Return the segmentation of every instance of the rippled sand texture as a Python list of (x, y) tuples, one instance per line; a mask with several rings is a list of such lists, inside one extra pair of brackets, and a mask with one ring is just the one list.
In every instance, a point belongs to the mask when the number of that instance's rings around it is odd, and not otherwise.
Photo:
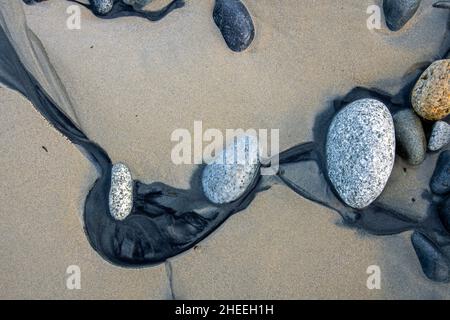
[[(99, 20), (86, 10), (82, 10), (82, 30), (73, 31), (66, 29), (66, 1), (49, 1), (30, 7), (23, 6), (20, 1), (0, 0), (1, 23), (7, 26), (26, 64), (65, 111), (90, 138), (100, 144), (115, 162), (124, 162), (131, 168), (134, 178), (149, 182), (157, 180), (178, 187), (187, 187), (193, 166), (173, 166), (170, 156), (173, 145), (169, 137), (176, 128), (193, 129), (193, 120), (202, 120), (204, 128), (280, 128), (280, 150), (311, 139), (315, 115), (328, 107), (331, 99), (345, 94), (355, 86), (376, 87), (394, 93), (404, 84), (406, 75), (414, 65), (435, 59), (441, 50), (448, 18), (446, 10), (431, 9), (431, 1), (425, 0), (418, 13), (401, 32), (369, 31), (366, 26), (366, 8), (375, 1), (348, 0), (332, 1), (298, 1), (244, 0), (254, 19), (257, 34), (251, 47), (243, 53), (235, 54), (228, 49), (212, 20), (213, 0), (187, 1), (186, 7), (155, 23), (139, 19)], [(162, 298), (388, 298), (449, 298), (449, 286), (431, 283), (423, 275), (407, 234), (389, 237), (373, 237), (344, 227), (335, 213), (301, 198), (284, 187), (277, 187), (258, 196), (247, 210), (233, 217), (195, 249), (171, 260), (170, 265), (136, 271), (117, 268), (105, 263), (89, 246), (78, 217), (87, 191), (96, 175), (81, 153), (57, 133), (18, 95), (7, 90), (0, 90), (2, 110), (0, 138), (2, 179), (0, 193), (3, 220), (0, 245), (1, 297)], [(408, 168), (410, 180), (402, 179), (402, 169), (396, 172), (383, 197), (393, 203), (410, 201), (410, 195), (416, 193), (418, 199), (431, 174), (435, 160), (432, 156), (418, 171)], [(80, 292), (65, 290), (65, 268), (70, 264), (80, 264), (84, 278)], [(382, 269), (382, 290), (369, 291), (366, 287), (366, 268), (374, 263)], [(27, 38), (33, 36), (17, 29), (26, 22), (42, 44), (51, 64), (46, 64), (44, 51), (34, 48), (34, 56)], [(420, 216), (425, 204), (417, 200), (411, 207)], [(167, 1), (155, 0), (149, 8), (161, 7)], [(165, 274), (172, 269), (171, 283)], [(53, 66), (61, 82), (52, 71)]]

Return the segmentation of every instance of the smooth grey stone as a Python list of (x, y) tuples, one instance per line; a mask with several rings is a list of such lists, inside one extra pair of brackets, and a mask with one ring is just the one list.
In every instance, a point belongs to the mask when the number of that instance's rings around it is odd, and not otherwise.
[(421, 0), (383, 0), (383, 6), (387, 27), (392, 31), (397, 31), (404, 27), (409, 20), (414, 16), (420, 6)]
[(430, 186), (432, 192), (439, 195), (443, 195), (450, 192), (450, 151), (445, 151), (441, 153), (437, 162), (435, 170), (431, 179)]
[(412, 109), (405, 109), (396, 113), (393, 117), (396, 135), (397, 149), (398, 154), (407, 161), (410, 165), (419, 165), (425, 160), (427, 145), (425, 133), (420, 119)]
[(450, 143), (450, 125), (447, 123), (443, 121), (437, 121), (433, 126), (431, 136), (429, 141), (428, 148), (431, 151), (437, 151), (441, 149)]
[(364, 208), (371, 204), (381, 193), (386, 185), (393, 168), (395, 157), (395, 131), (392, 117), (388, 109), (382, 102), (372, 99), (362, 99), (354, 102), (342, 109), (333, 119), (327, 135), (326, 151), (328, 176), (336, 191), (342, 200), (351, 207), (358, 209)]
[(128, 167), (121, 163), (113, 165), (111, 172), (111, 186), (109, 196), (109, 207), (110, 213), (114, 219), (119, 220), (123, 220), (131, 213), (133, 205), (133, 181), (131, 173)]
[(448, 258), (442, 253), (438, 246), (433, 243), (429, 238), (420, 233), (416, 231), (412, 235), (411, 240), (414, 248), (417, 255), (423, 271), (426, 276), (431, 280), (438, 282), (448, 282), (450, 279), (450, 267)]
[(236, 138), (233, 144), (228, 146), (223, 150), (218, 153), (216, 158), (203, 169), (202, 176), (202, 185), (205, 196), (212, 202), (216, 204), (222, 204), (234, 202), (246, 193), (257, 177), (259, 170), (258, 141), (256, 137), (248, 135), (243, 135)]
[(248, 48), (248, 47), (254, 39), (255, 31), (254, 25), (251, 17), (247, 9), (240, 0), (216, 0), (215, 7), (213, 13), (213, 18), (228, 46), (233, 51), (240, 52)]
[(101, 15), (105, 15), (109, 13), (112, 9), (114, 4), (114, 0), (90, 0), (90, 3), (95, 14)]

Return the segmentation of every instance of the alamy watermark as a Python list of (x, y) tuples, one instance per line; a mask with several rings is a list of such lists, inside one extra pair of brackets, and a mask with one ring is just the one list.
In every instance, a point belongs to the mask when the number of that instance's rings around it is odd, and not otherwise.
[(367, 28), (370, 30), (378, 29), (377, 30), (381, 29), (381, 20), (382, 22), (381, 8), (377, 5), (371, 5), (367, 7), (366, 13), (370, 15), (368, 19), (367, 20)]
[(79, 6), (77, 5), (71, 5), (67, 7), (66, 12), (69, 16), (66, 21), (66, 25), (69, 30), (80, 30), (81, 28), (81, 10)]
[(71, 265), (67, 267), (66, 272), (68, 276), (66, 280), (66, 286), (68, 290), (80, 290), (81, 288), (81, 270), (79, 266), (75, 265)]
[(372, 265), (367, 268), (366, 272), (369, 276), (367, 279), (366, 285), (369, 290), (380, 290), (381, 288), (381, 268), (376, 265)]
[[(274, 175), (278, 173), (279, 165), (279, 129), (227, 129), (223, 131), (217, 129), (211, 128), (204, 130), (202, 121), (194, 121), (193, 135), (188, 129), (180, 128), (173, 131), (171, 135), (171, 141), (176, 143), (172, 149), (171, 156), (172, 162), (177, 165), (188, 164), (209, 164), (213, 162), (217, 164), (221, 164), (232, 165), (236, 164), (241, 165), (253, 164), (258, 160), (261, 164), (261, 175)], [(232, 154), (227, 154), (223, 157), (220, 156), (225, 148), (231, 146), (236, 142), (238, 137), (247, 137), (244, 148), (233, 150)], [(251, 156), (257, 154), (257, 157)]]

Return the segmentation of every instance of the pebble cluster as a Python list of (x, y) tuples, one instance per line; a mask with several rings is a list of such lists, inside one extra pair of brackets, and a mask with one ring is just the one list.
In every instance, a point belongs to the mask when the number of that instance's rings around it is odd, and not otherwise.
[(122, 163), (118, 163), (112, 166), (111, 173), (111, 184), (109, 196), (109, 209), (111, 214), (114, 219), (119, 220), (123, 220), (131, 213), (133, 205), (133, 181), (131, 173), (128, 167)]
[[(445, 59), (436, 61), (427, 68), (417, 81), (411, 93), (411, 108), (401, 110), (393, 115), (383, 102), (373, 99), (360, 99), (349, 104), (336, 114), (329, 127), (326, 144), (326, 173), (336, 193), (344, 203), (355, 209), (364, 209), (374, 202), (383, 191), (390, 177), (394, 164), (396, 151), (411, 165), (420, 165), (426, 157), (427, 141), (423, 123), (434, 122), (428, 144), (428, 150), (434, 152), (443, 149), (450, 141), (450, 125), (444, 120), (450, 113), (450, 62), (448, 55)], [(245, 135), (238, 138), (217, 155), (215, 160), (204, 167), (201, 178), (202, 189), (206, 198), (216, 205), (235, 203), (250, 191), (259, 177), (260, 168), (257, 137)], [(237, 52), (247, 49), (255, 36), (255, 30), (251, 16), (244, 4), (239, 0), (216, 0), (213, 15), (213, 19), (230, 49)], [(448, 252), (444, 252), (438, 239), (430, 237), (426, 228), (419, 228), (412, 234), (411, 240), (425, 275), (432, 280), (446, 282), (450, 281), (450, 264)], [(119, 163), (112, 166), (109, 196), (109, 211), (114, 220), (122, 221), (133, 212), (133, 187), (139, 199), (139, 183), (134, 184), (130, 170), (126, 165)], [(450, 234), (450, 150), (441, 153), (430, 183), (430, 190), (440, 202), (437, 208), (442, 225), (433, 221), (433, 228), (445, 228)], [(186, 235), (193, 244), (200, 229), (206, 228), (204, 218), (192, 211), (175, 217), (174, 210), (169, 206), (164, 208), (169, 215), (168, 224), (180, 217), (181, 225), (169, 225), (171, 232), (154, 233), (159, 226), (152, 229), (156, 246), (148, 246), (144, 249), (159, 250), (162, 243), (158, 237), (176, 233), (180, 241), (167, 241), (163, 244), (186, 244)], [(415, 15), (421, 4), (421, 0), (383, 0), (383, 6), (387, 25), (390, 30), (397, 31), (404, 27)], [(89, 0), (92, 10), (98, 15), (108, 15), (115, 5), (125, 7), (125, 16), (133, 12), (123, 4), (138, 8), (142, 8), (153, 0)], [(140, 230), (133, 235), (129, 225), (121, 239), (121, 253), (127, 257), (127, 263), (137, 255), (143, 255)], [(174, 0), (171, 5), (156, 13), (147, 12), (148, 19), (154, 14), (154, 22), (184, 4), (183, 0)], [(450, 1), (438, 1), (434, 7), (450, 9)], [(122, 223), (114, 224), (114, 237)], [(28, 4), (45, 0), (22, 0)], [(186, 202), (182, 202), (182, 209), (186, 209)], [(364, 210), (358, 210), (358, 214), (364, 214)], [(150, 192), (155, 193), (150, 187)]]
[[(420, 165), (425, 160), (427, 149), (433, 152), (443, 149), (450, 141), (450, 125), (443, 121), (434, 122), (428, 143), (426, 137), (423, 121), (441, 120), (450, 114), (450, 60), (444, 59), (434, 62), (424, 71), (413, 88), (411, 95), (411, 104), (413, 108), (400, 110), (391, 118), (390, 112), (384, 104), (375, 100), (365, 99), (356, 101), (347, 106), (336, 115), (331, 124), (328, 132), (326, 149), (328, 177), (341, 200), (351, 207), (361, 209), (371, 204), (382, 192), (389, 178), (394, 162), (395, 151), (412, 166)], [(450, 151), (446, 151), (440, 155), (436, 170), (430, 182), (431, 189), (435, 194), (444, 195), (450, 192)], [(393, 135), (395, 127), (395, 138)]]

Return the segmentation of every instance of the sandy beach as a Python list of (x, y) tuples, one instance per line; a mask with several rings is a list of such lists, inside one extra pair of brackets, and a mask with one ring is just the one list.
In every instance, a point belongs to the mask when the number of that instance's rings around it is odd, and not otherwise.
[[(171, 133), (180, 127), (193, 131), (194, 121), (202, 121), (204, 128), (263, 128), (280, 130), (280, 151), (313, 139), (313, 127), (317, 114), (329, 107), (333, 100), (346, 94), (356, 86), (375, 88), (394, 94), (410, 79), (409, 73), (422, 64), (435, 60), (444, 51), (449, 11), (431, 8), (432, 0), (425, 0), (412, 20), (400, 32), (390, 32), (383, 23), (382, 30), (367, 30), (367, 6), (382, 4), (380, 0), (296, 1), (244, 0), (255, 24), (256, 36), (249, 49), (241, 53), (230, 52), (212, 19), (214, 0), (186, 1), (186, 6), (155, 23), (133, 17), (107, 20), (97, 19), (89, 10), (81, 9), (81, 30), (69, 30), (66, 26), (68, 1), (50, 0), (29, 7), (18, 0), (0, 0), (0, 24), (8, 29), (22, 61), (67, 115), (87, 136), (105, 149), (113, 163), (123, 162), (131, 169), (134, 178), (147, 183), (160, 181), (178, 188), (188, 188), (196, 165), (175, 165), (171, 160)], [(375, 236), (344, 226), (340, 217), (333, 211), (300, 197), (286, 187), (278, 186), (258, 195), (247, 209), (233, 216), (196, 247), (157, 266), (142, 269), (122, 268), (106, 262), (91, 247), (84, 233), (82, 217), (85, 198), (97, 176), (95, 169), (79, 149), (50, 125), (22, 95), (0, 85), (1, 210), (0, 239), (0, 299), (402, 299), (450, 299), (449, 285), (432, 282), (424, 276), (410, 240), (411, 232), (390, 236)], [(432, 154), (420, 168), (411, 168), (401, 158), (382, 196), (383, 202), (403, 208), (407, 203), (419, 218), (427, 208), (420, 195), (433, 171), (437, 156)], [(66, 286), (66, 268), (77, 264), (81, 270), (81, 290), (68, 290)], [(381, 290), (368, 290), (366, 269), (377, 264), (382, 271)], [(160, 8), (169, 1), (155, 0), (148, 8)], [(406, 166), (414, 179), (400, 179)], [(411, 194), (419, 201), (410, 205)]]

